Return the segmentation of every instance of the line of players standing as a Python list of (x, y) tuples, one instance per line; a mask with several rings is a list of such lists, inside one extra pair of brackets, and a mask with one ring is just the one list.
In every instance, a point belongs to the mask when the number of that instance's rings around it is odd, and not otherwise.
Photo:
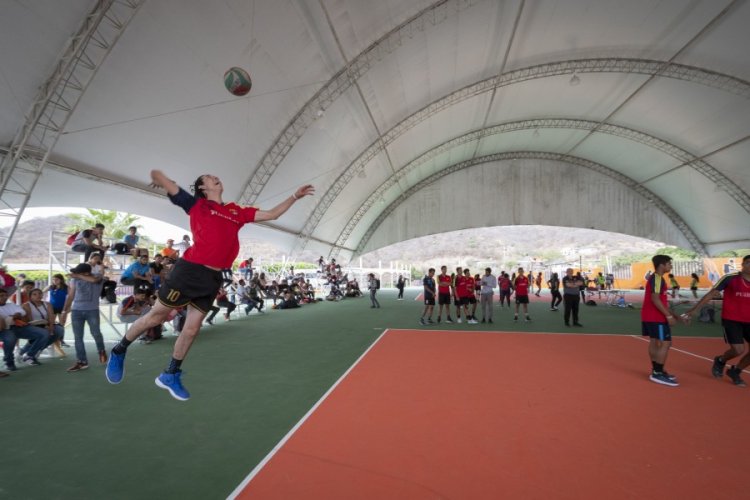
[(523, 309), (524, 321), (531, 321), (528, 311), (530, 279), (524, 272), (523, 268), (519, 268), (518, 273), (512, 279), (503, 271), (498, 279), (493, 275), (490, 268), (486, 268), (483, 276), (472, 276), (469, 269), (457, 268), (455, 274), (447, 275), (447, 266), (442, 266), (440, 274), (435, 278), (435, 268), (430, 268), (423, 280), (425, 306), (419, 323), (425, 325), (434, 323), (432, 316), (437, 296), (438, 307), (437, 322), (441, 322), (443, 310), (445, 310), (446, 322), (454, 323), (450, 313), (451, 302), (456, 308), (456, 323), (462, 323), (461, 310), (468, 324), (476, 324), (480, 322), (475, 316), (477, 308), (477, 294), (481, 305), (482, 315), (481, 323), (493, 323), (493, 305), (494, 289), (499, 287), (501, 308), (506, 302), (510, 309), (510, 295), (515, 292), (515, 310), (514, 321), (518, 321), (519, 309)]

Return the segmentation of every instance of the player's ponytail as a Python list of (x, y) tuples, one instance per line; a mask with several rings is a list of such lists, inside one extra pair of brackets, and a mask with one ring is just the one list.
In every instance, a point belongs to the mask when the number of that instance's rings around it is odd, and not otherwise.
[(206, 194), (204, 190), (199, 188), (203, 187), (204, 180), (203, 182), (204, 175), (200, 175), (191, 187), (193, 192), (196, 197), (201, 198), (206, 198)]

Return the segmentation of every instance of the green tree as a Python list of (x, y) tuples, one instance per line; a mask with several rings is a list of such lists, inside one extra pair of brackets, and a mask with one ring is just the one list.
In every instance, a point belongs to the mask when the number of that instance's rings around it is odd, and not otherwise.
[(131, 214), (105, 210), (87, 209), (88, 214), (66, 214), (74, 222), (64, 230), (68, 232), (72, 232), (85, 229), (92, 227), (97, 223), (104, 223), (106, 236), (117, 240), (121, 239), (127, 233), (130, 226), (135, 226), (140, 230), (141, 226), (135, 223), (140, 219), (136, 216)]

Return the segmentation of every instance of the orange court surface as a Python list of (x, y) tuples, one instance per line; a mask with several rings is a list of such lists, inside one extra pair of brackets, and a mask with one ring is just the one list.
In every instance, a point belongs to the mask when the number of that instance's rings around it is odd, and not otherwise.
[(666, 366), (680, 380), (680, 387), (672, 388), (650, 382), (646, 340), (633, 335), (547, 334), (414, 330), (387, 330), (229, 497), (253, 499), (386, 499), (541, 498), (672, 499), (742, 498), (746, 494), (748, 435), (744, 427), (750, 412), (750, 393), (710, 374), (711, 356), (724, 349), (722, 339), (676, 338)]

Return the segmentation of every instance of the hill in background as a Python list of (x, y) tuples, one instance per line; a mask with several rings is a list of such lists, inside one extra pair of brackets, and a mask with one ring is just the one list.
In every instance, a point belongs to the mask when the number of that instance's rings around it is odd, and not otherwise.
[[(451, 266), (491, 263), (510, 265), (530, 259), (547, 262), (577, 262), (579, 257), (586, 261), (597, 260), (605, 256), (614, 257), (623, 255), (655, 251), (664, 244), (641, 238), (595, 230), (544, 226), (508, 226), (500, 227), (469, 229), (422, 237), (395, 244), (364, 255), (361, 260), (365, 267), (389, 266), (391, 262), (412, 265), (416, 267), (438, 267), (443, 264)], [(34, 218), (19, 225), (3, 260), (8, 263), (48, 263), (51, 231), (60, 231), (53, 238), (53, 247), (60, 250), (64, 249), (67, 235), (61, 231), (72, 223), (71, 219), (63, 215)], [(281, 262), (289, 257), (285, 251), (269, 243), (256, 239), (246, 238), (241, 241), (240, 259), (254, 257), (256, 263), (268, 264)], [(307, 252), (297, 259), (303, 262), (316, 262), (319, 256)], [(358, 265), (360, 260), (355, 258), (352, 264)]]

